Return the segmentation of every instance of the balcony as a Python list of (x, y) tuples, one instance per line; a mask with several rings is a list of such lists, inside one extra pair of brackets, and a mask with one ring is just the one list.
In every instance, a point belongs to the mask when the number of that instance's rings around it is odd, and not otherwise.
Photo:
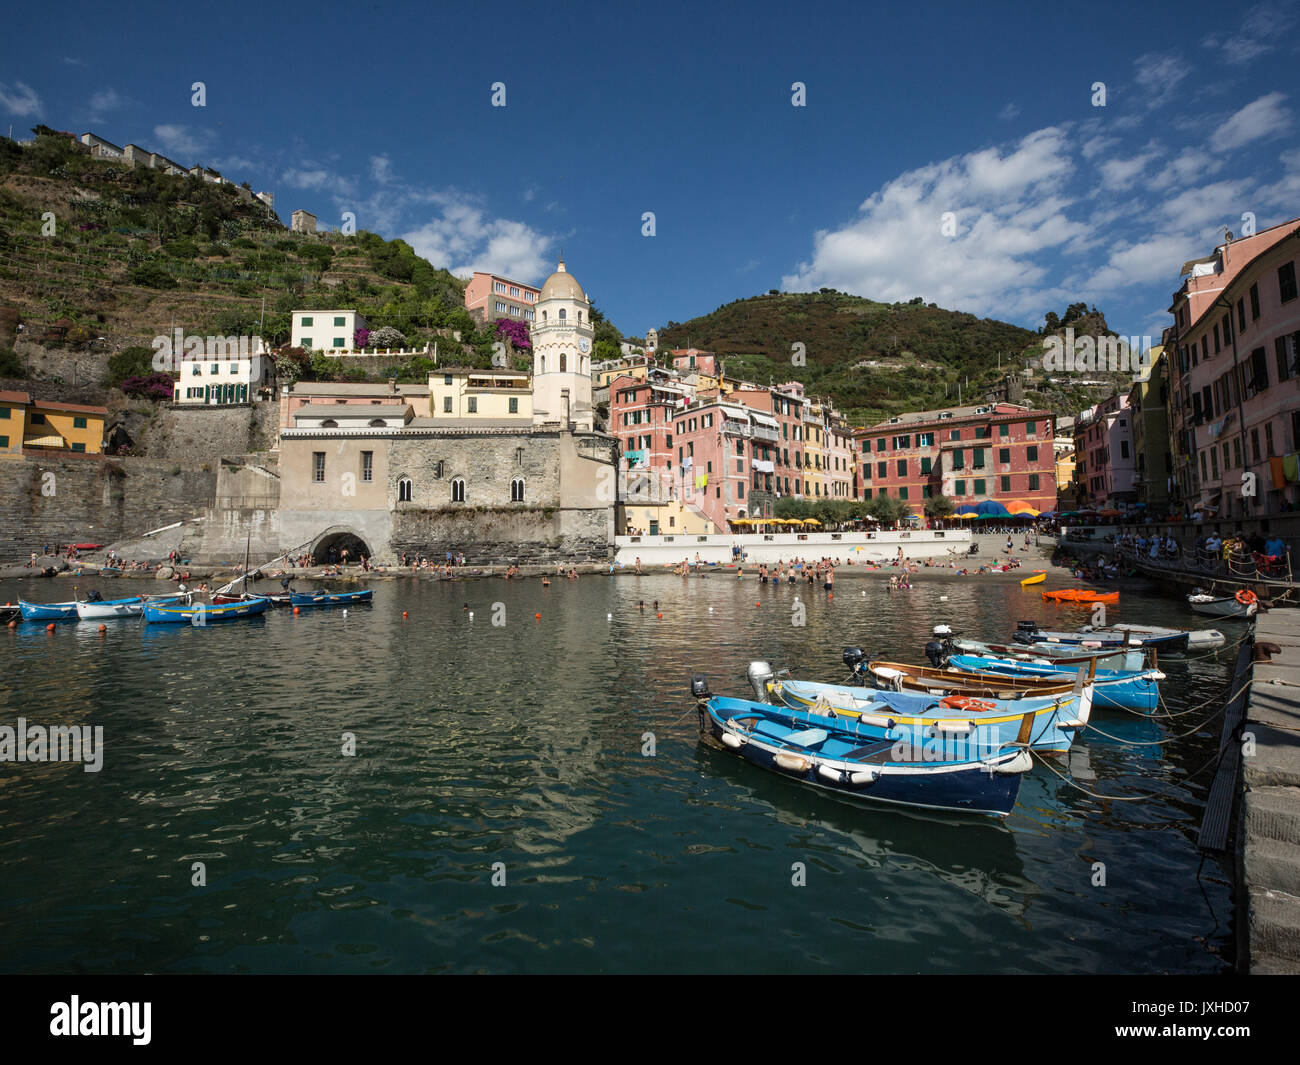
[(752, 429), (752, 437), (757, 440), (772, 442), (778, 442), (780, 438), (779, 432), (775, 429), (755, 425)]

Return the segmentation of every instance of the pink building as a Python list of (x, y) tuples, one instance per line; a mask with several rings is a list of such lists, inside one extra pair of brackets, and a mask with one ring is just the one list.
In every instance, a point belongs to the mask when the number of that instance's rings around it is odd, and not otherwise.
[(500, 318), (513, 318), (532, 323), (535, 318), (535, 306), (540, 294), (540, 289), (522, 282), (484, 272), (475, 272), (467, 285), (465, 293), (465, 308), (472, 314), (484, 321), (494, 321)]
[(692, 348), (685, 349), (674, 349), (671, 354), (673, 368), (682, 373), (698, 373), (716, 377), (718, 372), (717, 365), (718, 360), (714, 353), (702, 351)]
[(1300, 444), (1300, 297), (1296, 276), (1300, 265), (1300, 219), (1295, 219), (1248, 237), (1227, 240), (1210, 255), (1183, 265), (1184, 280), (1169, 309), (1176, 322), (1166, 335), (1173, 355), (1169, 367), (1174, 412), (1170, 428), (1178, 490), (1185, 510), (1220, 518), (1265, 517), (1300, 505), (1300, 478), (1296, 474)]
[(1113, 396), (1082, 413), (1076, 421), (1074, 431), (1076, 466), (1077, 503), (1080, 507), (1099, 510), (1114, 509), (1137, 501), (1137, 465), (1134, 444), (1134, 417), (1130, 405), (1130, 397), (1128, 393)]

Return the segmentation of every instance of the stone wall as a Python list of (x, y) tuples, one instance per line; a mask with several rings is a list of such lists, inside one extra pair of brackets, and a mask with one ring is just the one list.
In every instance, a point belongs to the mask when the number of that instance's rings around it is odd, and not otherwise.
[(225, 406), (164, 404), (159, 407), (144, 443), (148, 454), (172, 456), (189, 465), (215, 464), (220, 457), (270, 450), (276, 446), (278, 439), (278, 406), (274, 401)]
[(392, 554), (422, 554), (440, 562), (448, 551), (464, 553), (470, 565), (572, 561), (609, 558), (611, 554), (607, 512), (596, 510), (550, 510), (542, 508), (508, 509), (471, 509), (452, 507), (436, 509), (404, 509), (393, 513)]
[(22, 457), (0, 459), (0, 559), (22, 559), (46, 543), (93, 542), (109, 544), (173, 522), (200, 517), (212, 503), (216, 482), (216, 472), (183, 469), (177, 464), (139, 458), (105, 459), (94, 456)]

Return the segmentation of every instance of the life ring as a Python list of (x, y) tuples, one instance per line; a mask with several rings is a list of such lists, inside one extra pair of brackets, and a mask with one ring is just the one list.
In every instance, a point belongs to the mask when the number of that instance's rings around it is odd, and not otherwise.
[(1235, 594), (1235, 598), (1238, 603), (1247, 606), (1257, 603), (1257, 596), (1251, 591), (1246, 589), (1242, 589)]
[(940, 705), (946, 708), (964, 710), (972, 712), (984, 712), (996, 709), (996, 703), (964, 696), (949, 696), (940, 700)]

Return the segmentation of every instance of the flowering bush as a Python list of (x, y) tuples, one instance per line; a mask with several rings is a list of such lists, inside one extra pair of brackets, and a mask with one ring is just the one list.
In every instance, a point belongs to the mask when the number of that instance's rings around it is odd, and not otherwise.
[(134, 376), (126, 378), (121, 384), (122, 391), (129, 396), (147, 399), (155, 402), (168, 401), (173, 398), (175, 382), (171, 375), (164, 373), (155, 373), (145, 376)]
[(390, 326), (384, 326), (368, 333), (369, 347), (388, 349), (400, 349), (405, 347), (406, 341), (405, 335), (395, 328)]
[(354, 349), (363, 349), (368, 347), (368, 342), (371, 335), (371, 330), (364, 328), (359, 328), (354, 331)]
[(499, 317), (496, 321), (496, 333), (498, 337), (508, 340), (516, 350), (527, 351), (531, 350), (530, 332), (527, 324), (520, 320)]

